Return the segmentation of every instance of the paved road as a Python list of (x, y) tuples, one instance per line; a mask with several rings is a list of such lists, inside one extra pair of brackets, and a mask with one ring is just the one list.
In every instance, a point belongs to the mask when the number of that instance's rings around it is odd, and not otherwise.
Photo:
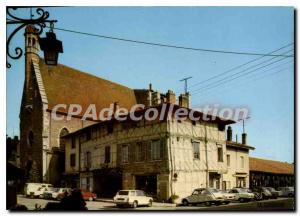
[[(184, 207), (186, 206), (169, 207), (171, 206), (163, 206), (158, 203), (151, 207), (139, 207), (134, 210), (140, 210), (142, 211), (149, 210), (157, 210), (162, 211), (166, 210), (193, 211), (235, 211), (233, 210), (242, 211), (254, 211), (258, 210), (260, 211), (265, 210), (269, 211), (274, 210), (294, 210), (294, 198), (279, 198), (275, 200), (268, 200), (255, 202), (241, 203), (231, 203), (227, 205), (215, 206), (207, 207), (202, 205), (192, 206)], [(121, 209), (116, 207), (114, 203), (109, 202), (97, 201), (86, 201), (87, 206), (88, 210), (124, 210), (126, 211), (133, 210), (132, 208), (123, 208)], [(27, 198), (23, 196), (19, 195), (18, 198), (18, 203), (26, 206), (30, 210), (34, 210), (36, 204), (40, 205), (43, 209), (49, 200)], [(56, 201), (50, 201), (53, 202), (58, 202)]]

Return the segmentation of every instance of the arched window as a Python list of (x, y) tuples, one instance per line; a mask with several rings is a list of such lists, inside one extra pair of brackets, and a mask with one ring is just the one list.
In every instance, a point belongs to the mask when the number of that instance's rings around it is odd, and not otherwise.
[(60, 132), (59, 139), (59, 148), (63, 150), (65, 149), (65, 139), (64, 141), (63, 136), (67, 135), (68, 133), (69, 135), (69, 132), (67, 128), (63, 128)]
[(36, 42), (35, 38), (32, 38), (32, 46), (35, 47)]
[(28, 147), (32, 148), (31, 147), (33, 146), (34, 142), (34, 135), (32, 131), (30, 131), (28, 135), (27, 143)]
[(31, 37), (28, 37), (28, 41), (27, 45), (30, 46), (31, 46)]

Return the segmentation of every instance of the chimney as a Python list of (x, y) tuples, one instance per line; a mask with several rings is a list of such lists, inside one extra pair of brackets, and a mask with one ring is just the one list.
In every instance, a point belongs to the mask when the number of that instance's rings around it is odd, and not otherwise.
[(227, 141), (232, 141), (232, 129), (230, 125), (227, 130)]
[(152, 83), (149, 83), (149, 91), (152, 91)]
[(179, 106), (182, 107), (189, 108), (189, 93), (184, 93), (186, 94), (180, 94), (179, 99)]
[(246, 145), (247, 143), (247, 134), (246, 133), (242, 133), (242, 144)]
[(169, 89), (166, 95), (166, 102), (172, 104), (176, 104), (176, 97), (174, 92), (170, 90)]

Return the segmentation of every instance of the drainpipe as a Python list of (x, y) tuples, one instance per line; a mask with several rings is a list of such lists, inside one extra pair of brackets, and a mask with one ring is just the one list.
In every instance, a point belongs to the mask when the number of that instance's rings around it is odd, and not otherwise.
[(209, 172), (208, 157), (208, 146), (207, 133), (207, 129), (205, 121), (204, 123), (205, 135), (204, 139), (205, 137), (205, 145), (206, 161), (206, 186), (208, 189), (209, 183)]
[[(171, 179), (170, 190), (172, 196), (173, 194), (173, 179), (172, 179), (174, 174), (173, 171), (173, 165), (172, 154), (171, 141), (171, 137), (170, 135), (168, 141), (170, 156), (170, 161), (171, 173), (170, 171), (171, 175), (171, 177), (170, 181)], [(167, 131), (170, 131), (170, 126), (169, 119), (167, 116)]]

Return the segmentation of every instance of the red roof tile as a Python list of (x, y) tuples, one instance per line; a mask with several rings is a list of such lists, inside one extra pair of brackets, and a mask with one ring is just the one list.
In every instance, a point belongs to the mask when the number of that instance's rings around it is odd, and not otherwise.
[(250, 157), (249, 160), (249, 167), (250, 171), (255, 171), (271, 173), (282, 174), (294, 174), (294, 166), (295, 165), (284, 162), (269, 160), (256, 158)]
[[(95, 104), (97, 111), (97, 116), (103, 108), (109, 107), (111, 103), (118, 102), (119, 107), (123, 107), (130, 109), (133, 105), (137, 103), (134, 90), (116, 83), (97, 77), (63, 65), (59, 64), (56, 66), (49, 66), (45, 64), (43, 59), (40, 59), (39, 64), (42, 78), (48, 102), (48, 109), (52, 109), (56, 104), (67, 104), (68, 107), (71, 104), (80, 104), (82, 107), (82, 111), (80, 115), (83, 115), (87, 108), (91, 104)], [(65, 112), (61, 108), (59, 111)]]

